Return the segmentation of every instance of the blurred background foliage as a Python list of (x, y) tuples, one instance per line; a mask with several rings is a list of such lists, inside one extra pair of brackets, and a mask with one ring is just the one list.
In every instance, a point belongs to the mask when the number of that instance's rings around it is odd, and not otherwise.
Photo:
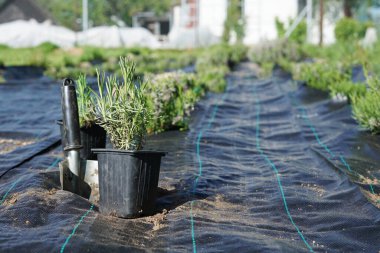
[[(180, 0), (141, 0), (137, 1), (133, 0), (92, 0), (88, 2), (90, 11), (89, 13), (89, 17), (91, 21), (91, 26), (110, 25), (116, 24), (121, 21), (130, 26), (132, 22), (132, 16), (138, 12), (147, 11), (152, 11), (159, 15), (169, 11), (172, 5), (177, 4)], [(78, 0), (67, 0), (63, 1), (59, 0), (37, 0), (37, 2), (51, 14), (54, 20), (55, 20), (61, 25), (74, 30), (81, 30), (82, 6), (82, 1)]]

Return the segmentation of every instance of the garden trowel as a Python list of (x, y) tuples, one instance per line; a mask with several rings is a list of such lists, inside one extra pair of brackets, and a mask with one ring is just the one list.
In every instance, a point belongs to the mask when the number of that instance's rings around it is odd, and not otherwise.
[(61, 88), (61, 99), (63, 119), (62, 136), (62, 142), (65, 153), (65, 157), (64, 161), (60, 163), (60, 177), (61, 185), (63, 190), (69, 191), (94, 201), (98, 198), (98, 161), (84, 160), (80, 158), (80, 149), (82, 149), (80, 131), (78, 108), (75, 84), (72, 79), (65, 79)]

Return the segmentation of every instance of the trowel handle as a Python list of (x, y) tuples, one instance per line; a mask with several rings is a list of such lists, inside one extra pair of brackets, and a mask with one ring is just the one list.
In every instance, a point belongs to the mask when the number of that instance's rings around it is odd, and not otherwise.
[(61, 90), (61, 99), (63, 119), (63, 134), (66, 141), (66, 145), (64, 148), (65, 151), (78, 150), (82, 148), (80, 136), (80, 129), (78, 109), (77, 99), (75, 86), (75, 82), (71, 79), (65, 79), (62, 85)]

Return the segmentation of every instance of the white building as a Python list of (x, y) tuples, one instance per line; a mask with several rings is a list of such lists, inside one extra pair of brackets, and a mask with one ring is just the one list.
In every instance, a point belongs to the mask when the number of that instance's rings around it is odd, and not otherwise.
[(275, 25), (275, 20), (277, 16), (282, 22), (287, 23), (290, 18), (293, 19), (297, 18), (299, 8), (298, 5), (298, 0), (244, 0), (244, 7), (243, 11), (246, 21), (246, 36), (244, 40), (245, 44), (254, 44), (264, 40), (272, 40), (277, 37), (277, 33)]
[[(182, 0), (181, 5), (173, 8), (173, 24), (172, 29), (169, 35), (169, 40), (173, 46), (178, 46), (187, 47), (193, 45), (204, 45), (219, 42), (223, 33), (224, 22), (227, 16), (228, 0)], [(263, 40), (274, 39), (276, 38), (275, 18), (277, 17), (282, 21), (287, 22), (289, 18), (296, 18), (298, 11), (298, 0), (242, 0), (241, 6), (246, 22), (246, 37), (244, 41), (247, 44), (253, 44)]]
[[(173, 8), (173, 23), (169, 38), (170, 46), (179, 47), (203, 46), (219, 42), (223, 33), (224, 22), (227, 16), (228, 0), (181, 0), (181, 5)], [(305, 6), (307, 0), (241, 0), (241, 10), (246, 23), (246, 36), (243, 43), (250, 45), (264, 41), (276, 39), (277, 33), (275, 23), (276, 16), (281, 21), (287, 24), (290, 19), (295, 19)], [(325, 22), (325, 27), (324, 31), (325, 42), (330, 43), (334, 42), (333, 27), (331, 23)], [(318, 22), (313, 22), (310, 31), (314, 43), (318, 43)]]

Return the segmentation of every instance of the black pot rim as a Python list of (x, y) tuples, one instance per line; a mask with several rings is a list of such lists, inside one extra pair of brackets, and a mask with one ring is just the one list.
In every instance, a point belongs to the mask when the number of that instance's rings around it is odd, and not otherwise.
[(146, 150), (132, 151), (128, 150), (110, 149), (90, 149), (96, 154), (107, 153), (111, 153), (128, 154), (134, 155), (145, 154), (150, 154), (164, 156), (169, 152), (157, 151)]

